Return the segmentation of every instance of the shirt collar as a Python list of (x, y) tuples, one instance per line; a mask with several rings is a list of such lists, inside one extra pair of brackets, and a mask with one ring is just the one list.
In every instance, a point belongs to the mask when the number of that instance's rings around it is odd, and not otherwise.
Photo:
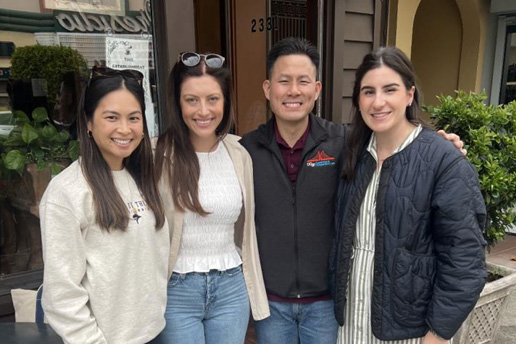
[(294, 145), (293, 147), (290, 147), (286, 141), (282, 138), (278, 128), (276, 123), (278, 122), (274, 121), (274, 126), (276, 141), (279, 145), (289, 149), (293, 149), (294, 150), (299, 149), (303, 149), (304, 147), (310, 131), (310, 121), (308, 121), (308, 124), (306, 129), (304, 133), (303, 134)]
[[(419, 134), (422, 130), (423, 129), (421, 124), (418, 125), (418, 126), (414, 128), (411, 132), (399, 146), (394, 150), (393, 154), (395, 154), (401, 151), (407, 147)], [(377, 142), (375, 133), (373, 132), (369, 141), (367, 148), (366, 148), (369, 153), (373, 156), (376, 161), (378, 161), (377, 150)]]

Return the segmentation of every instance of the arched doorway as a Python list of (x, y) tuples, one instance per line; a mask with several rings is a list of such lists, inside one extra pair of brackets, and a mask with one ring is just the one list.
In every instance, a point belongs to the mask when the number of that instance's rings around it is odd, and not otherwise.
[(424, 97), (424, 104), (437, 105), (436, 94), (451, 94), (459, 87), (459, 80), (463, 34), (461, 15), (456, 2), (452, 0), (422, 0), (417, 10), (414, 20), (411, 55), (412, 61), (420, 81)]

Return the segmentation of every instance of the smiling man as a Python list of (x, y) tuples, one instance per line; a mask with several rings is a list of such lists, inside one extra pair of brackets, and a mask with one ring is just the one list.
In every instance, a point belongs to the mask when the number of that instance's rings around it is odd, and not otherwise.
[(259, 344), (286, 343), (335, 344), (337, 337), (338, 326), (333, 313), (333, 306), (328, 287), (328, 258), (333, 236), (334, 194), (342, 167), (345, 143), (346, 126), (329, 122), (310, 114), (321, 91), (321, 82), (317, 80), (319, 57), (316, 48), (307, 41), (289, 37), (274, 45), (267, 56), (268, 79), (262, 85), (274, 116), (270, 121), (244, 137), (241, 142), (247, 148), (253, 160), (255, 188), (256, 225), (261, 263), (271, 311), (271, 317), (255, 323)]

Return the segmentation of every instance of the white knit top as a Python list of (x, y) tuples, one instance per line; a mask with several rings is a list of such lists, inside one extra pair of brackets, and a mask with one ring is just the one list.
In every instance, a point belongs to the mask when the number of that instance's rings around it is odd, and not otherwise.
[(211, 214), (204, 217), (190, 211), (185, 211), (182, 237), (177, 261), (173, 270), (178, 273), (199, 272), (207, 272), (213, 269), (223, 271), (240, 265), (242, 261), (234, 241), (234, 226), (241, 212), (243, 199), (242, 194), (233, 163), (224, 145), (220, 142), (215, 151), (208, 153), (197, 153), (200, 165), (199, 192), (199, 200), (203, 208)]

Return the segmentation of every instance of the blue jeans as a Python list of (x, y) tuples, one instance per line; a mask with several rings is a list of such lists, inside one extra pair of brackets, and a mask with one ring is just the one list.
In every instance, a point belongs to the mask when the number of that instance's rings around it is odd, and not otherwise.
[(206, 273), (194, 273), (180, 274), (174, 272), (168, 284), (168, 300), (165, 314), (166, 326), (155, 342), (171, 344), (219, 344), (223, 343), (232, 344), (240, 344), (244, 343), (250, 312), (249, 300), (241, 266), (223, 271), (212, 270)]
[(337, 340), (338, 330), (338, 324), (334, 315), (334, 304), (332, 300), (320, 301), (306, 304), (269, 301), (271, 316), (263, 320), (254, 322), (259, 344), (335, 344)]

